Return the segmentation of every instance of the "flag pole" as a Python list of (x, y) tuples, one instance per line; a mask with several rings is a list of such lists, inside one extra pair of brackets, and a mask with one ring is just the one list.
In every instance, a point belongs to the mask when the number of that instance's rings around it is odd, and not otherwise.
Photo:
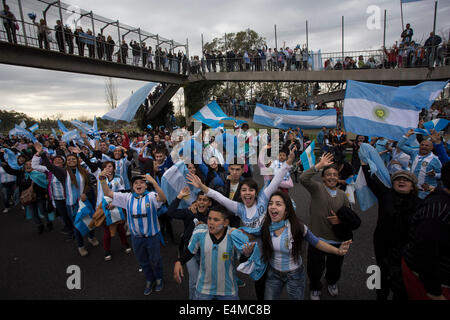
[(403, 32), (404, 28), (403, 15), (402, 4), (402, 0), (400, 0), (401, 15), (401, 18), (402, 28), (401, 32)]

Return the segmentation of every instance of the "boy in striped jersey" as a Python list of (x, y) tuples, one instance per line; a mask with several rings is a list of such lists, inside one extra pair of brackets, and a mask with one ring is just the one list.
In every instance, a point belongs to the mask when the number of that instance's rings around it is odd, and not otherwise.
[[(143, 270), (147, 281), (145, 286), (144, 295), (149, 295), (153, 289), (157, 292), (162, 290), (163, 286), (163, 274), (162, 259), (160, 253), (160, 245), (159, 243), (162, 238), (157, 217), (157, 211), (166, 200), (165, 195), (157, 183), (151, 175), (142, 175), (136, 176), (131, 179), (131, 183), (133, 192), (127, 193), (114, 192), (109, 188), (106, 180), (109, 173), (102, 171), (99, 176), (104, 195), (113, 199), (111, 203), (114, 206), (126, 209), (128, 222), (131, 233), (132, 246), (139, 264)], [(147, 181), (152, 185), (156, 192), (151, 192), (147, 191)]]
[(200, 268), (196, 285), (195, 300), (238, 300), (238, 288), (235, 264), (237, 257), (238, 250), (234, 245), (231, 236), (232, 229), (228, 228), (229, 224), (229, 220), (227, 210), (220, 205), (214, 205), (210, 210), (208, 217), (207, 229), (204, 225), (197, 226), (194, 231), (190, 242), (184, 253), (176, 262), (174, 268), (174, 277), (177, 282), (181, 284), (181, 279), (184, 275), (182, 265), (186, 264), (200, 249)]

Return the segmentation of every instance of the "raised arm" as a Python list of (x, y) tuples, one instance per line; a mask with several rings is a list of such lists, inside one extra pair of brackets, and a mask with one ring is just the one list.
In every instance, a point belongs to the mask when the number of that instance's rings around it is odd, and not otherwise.
[(160, 187), (157, 182), (150, 174), (146, 174), (145, 176), (148, 182), (150, 182), (153, 186), (158, 195), (159, 199), (158, 201), (162, 202), (166, 202), (167, 201), (166, 197), (164, 193)]
[(101, 184), (102, 190), (104, 194), (104, 196), (111, 197), (109, 198), (114, 199), (114, 193), (109, 187), (106, 180), (107, 178), (107, 173), (104, 171), (102, 171), (99, 175), (99, 177), (98, 178)]
[(202, 190), (205, 194), (205, 195), (214, 200), (218, 202), (224, 206), (230, 211), (233, 213), (237, 214), (238, 211), (238, 207), (239, 203), (228, 198), (224, 196), (220, 193), (207, 187), (207, 186), (203, 184), (198, 176), (188, 173), (187, 176), (187, 182), (197, 188)]
[(277, 189), (278, 189), (285, 176), (288, 172), (290, 169), (295, 158), (295, 152), (297, 149), (296, 145), (290, 152), (288, 158), (286, 162), (282, 167), (281, 170), (277, 170), (272, 180), (268, 186), (264, 189), (264, 193), (268, 199)]
[(400, 150), (409, 155), (412, 157), (414, 156), (415, 151), (416, 150), (406, 145), (406, 143), (409, 137), (413, 134), (414, 134), (414, 129), (410, 129), (400, 140), (398, 143), (398, 146)]

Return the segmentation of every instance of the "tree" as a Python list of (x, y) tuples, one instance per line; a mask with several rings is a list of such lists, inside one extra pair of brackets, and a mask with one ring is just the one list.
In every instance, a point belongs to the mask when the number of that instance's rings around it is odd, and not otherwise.
[(266, 43), (265, 38), (259, 36), (257, 32), (250, 29), (249, 29), (235, 33), (228, 33), (223, 36), (218, 38), (214, 38), (211, 42), (206, 42), (204, 45), (204, 50), (209, 51), (225, 51), (232, 50), (236, 52), (240, 51), (244, 51), (255, 50), (263, 47)]
[(109, 78), (105, 78), (105, 98), (107, 105), (108, 111), (116, 108), (118, 103), (117, 96), (117, 87), (112, 78), (108, 77)]

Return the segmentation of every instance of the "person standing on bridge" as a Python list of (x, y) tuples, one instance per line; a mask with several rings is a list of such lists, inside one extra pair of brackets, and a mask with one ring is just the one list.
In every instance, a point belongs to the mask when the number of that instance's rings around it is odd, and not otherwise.
[(38, 34), (38, 38), (39, 46), (42, 50), (44, 46), (46, 50), (50, 50), (49, 40), (48, 37), (48, 32), (49, 34), (50, 30), (48, 27), (45, 19), (40, 19), (40, 23), (35, 22), (36, 17), (34, 15), (32, 19), (33, 23), (37, 28)]
[(84, 32), (81, 26), (78, 26), (74, 32), (75, 41), (77, 45), (78, 51), (79, 56), (84, 56), (84, 51), (85, 43), (82, 38), (84, 33)]
[(4, 11), (1, 12), (0, 15), (1, 16), (3, 21), (3, 25), (5, 29), (7, 34), (8, 42), (17, 44), (16, 29), (16, 19), (13, 13), (9, 10), (9, 6), (5, 4), (4, 7)]

